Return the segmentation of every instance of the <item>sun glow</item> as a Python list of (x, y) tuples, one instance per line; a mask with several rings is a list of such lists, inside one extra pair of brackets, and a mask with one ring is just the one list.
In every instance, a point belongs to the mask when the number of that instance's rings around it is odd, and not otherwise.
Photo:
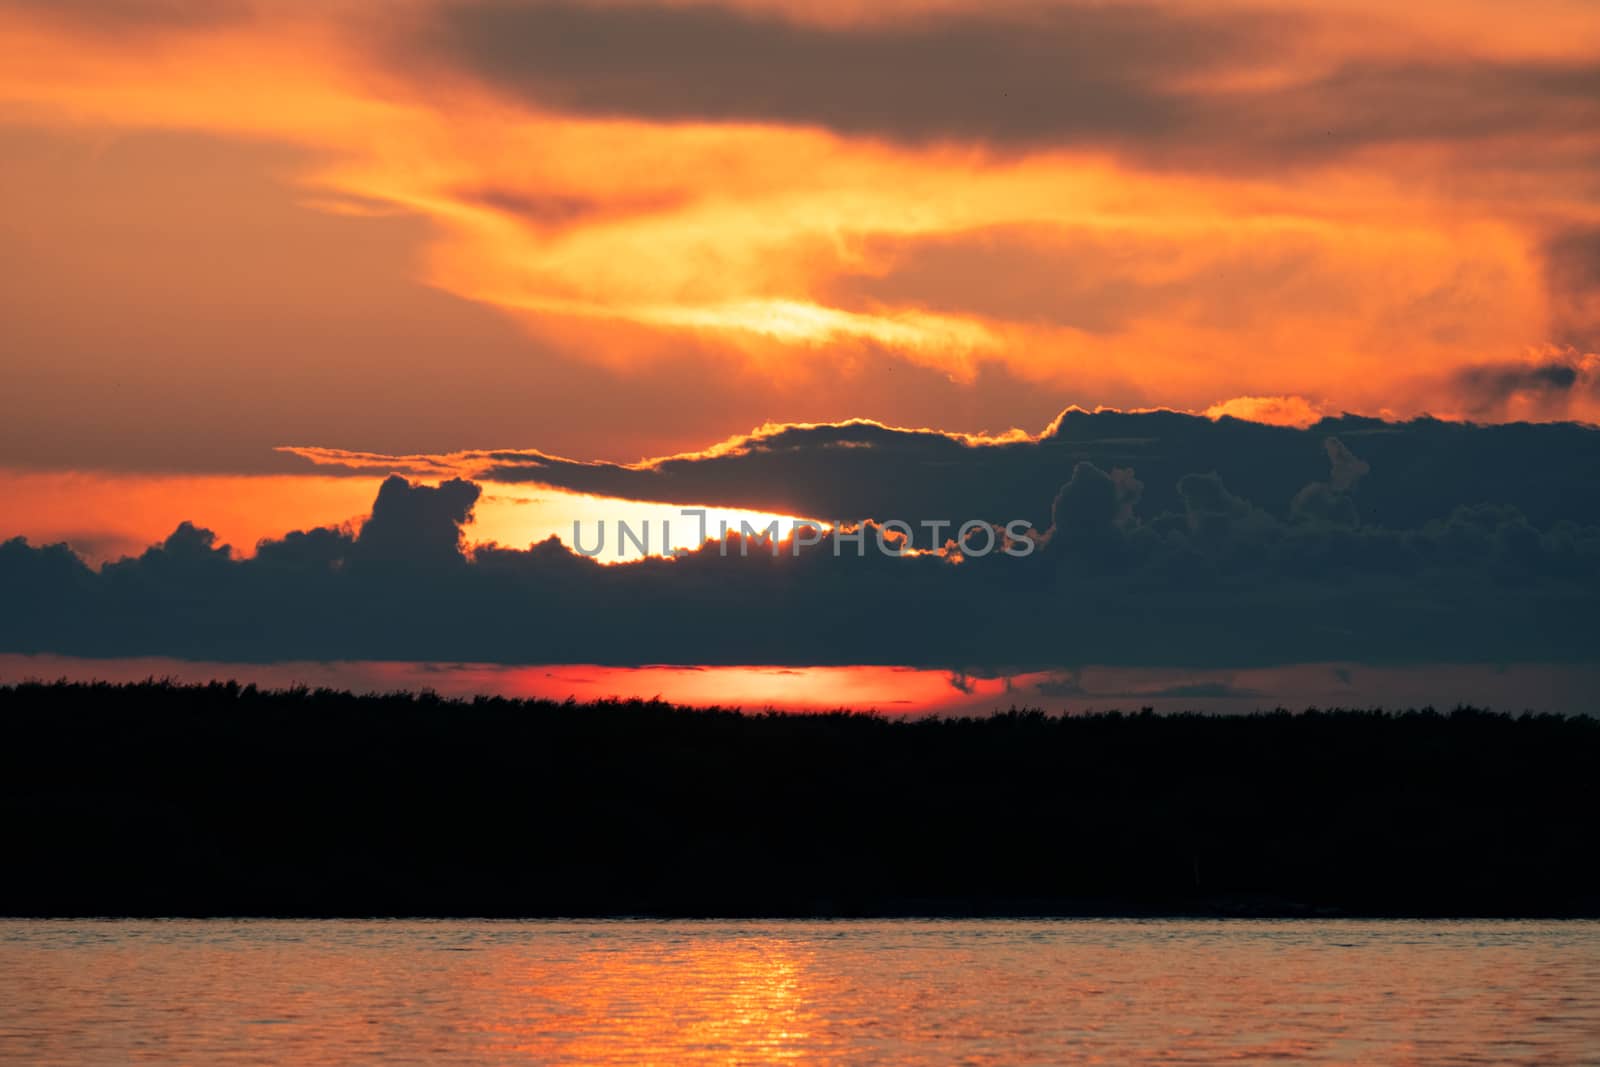
[[(0, 469), (0, 491), (17, 517), (5, 533), (38, 544), (65, 542), (93, 565), (138, 553), (166, 538), (182, 521), (215, 531), (218, 545), (230, 545), (236, 558), (252, 556), (259, 540), (282, 537), (288, 530), (341, 525), (358, 531), (370, 508), (382, 476), (275, 475), (259, 476), (32, 472)], [(572, 548), (576, 523), (586, 547), (593, 550), (603, 522), (605, 549), (593, 557), (598, 563), (613, 564), (700, 547), (701, 516), (683, 514), (686, 506), (629, 501), (519, 484), (489, 483), (462, 535), (465, 546), (492, 544), (521, 549), (553, 537)], [(777, 513), (708, 506), (703, 511), (706, 536), (713, 539), (750, 528), (761, 532), (777, 522), (780, 538), (805, 519)], [(635, 536), (649, 539), (648, 552), (618, 535), (618, 523), (626, 524)]]
[[(721, 540), (725, 532), (736, 535), (749, 528), (761, 532), (776, 524), (779, 538), (786, 537), (795, 524), (815, 521), (788, 515), (743, 509), (630, 501), (524, 485), (493, 483), (476, 506), (473, 522), (464, 529), (466, 539), (473, 543), (494, 543), (507, 547), (521, 548), (555, 537), (571, 549), (581, 545), (598, 563), (613, 564), (696, 549), (707, 539)], [(626, 526), (634, 540), (622, 536), (619, 526)]]

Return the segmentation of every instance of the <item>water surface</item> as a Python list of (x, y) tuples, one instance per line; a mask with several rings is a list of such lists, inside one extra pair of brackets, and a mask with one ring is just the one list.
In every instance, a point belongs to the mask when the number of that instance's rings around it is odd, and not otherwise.
[(1600, 922), (1134, 921), (1130, 920), (832, 922), (0, 921), (0, 1061), (11, 1063), (588, 1063), (871, 1062), (1035, 1064), (1070, 1062), (1215, 1064), (1236, 1062), (1600, 1064)]

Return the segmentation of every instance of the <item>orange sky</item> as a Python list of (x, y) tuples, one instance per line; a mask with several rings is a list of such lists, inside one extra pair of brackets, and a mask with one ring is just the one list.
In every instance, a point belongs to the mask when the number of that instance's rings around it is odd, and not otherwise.
[[(290, 528), (349, 525), (358, 529), (370, 510), (382, 476), (146, 474), (0, 470), (0, 498), (8, 502), (10, 524), (3, 536), (23, 536), (36, 545), (65, 541), (92, 565), (133, 555), (162, 540), (184, 520), (214, 531), (218, 543), (232, 546), (235, 558), (251, 556), (260, 539), (281, 537)], [(530, 485), (497, 485), (477, 501), (464, 535), (469, 544), (490, 543), (519, 548), (555, 536), (572, 545), (574, 523), (581, 524), (583, 544), (604, 564), (640, 558), (640, 539), (648, 537), (649, 555), (699, 547), (700, 517), (685, 517), (680, 505), (618, 500)], [(723, 525), (738, 534), (744, 521), (757, 530), (779, 520), (780, 536), (787, 536), (796, 518), (769, 513), (709, 506), (703, 508), (708, 535), (717, 537)], [(617, 533), (617, 523), (625, 523), (637, 540), (623, 542)]]
[(881, 666), (754, 666), (617, 668), (586, 664), (518, 666), (488, 664), (325, 661), (247, 664), (152, 658), (88, 660), (65, 656), (0, 654), (0, 685), (39, 679), (138, 681), (152, 677), (202, 683), (218, 677), (269, 687), (322, 686), (368, 692), (433, 690), (445, 697), (469, 698), (482, 692), (520, 699), (658, 699), (685, 704), (811, 711), (874, 709), (884, 714), (986, 714), (1016, 706), (1068, 712), (1127, 710), (1245, 712), (1276, 707), (1451, 707), (1459, 704), (1515, 712), (1531, 708), (1564, 713), (1590, 713), (1600, 669), (1593, 665), (1434, 665), (1426, 668), (1315, 663), (1263, 668), (1205, 670), (1097, 667), (980, 678), (943, 671)]
[[(764, 423), (865, 417), (957, 431), (1038, 430), (1066, 404), (1170, 407), (1305, 423), (1326, 412), (1600, 420), (1600, 15), (1588, 0), (1533, 0), (1515, 9), (1474, 0), (1398, 5), (1367, 0), (1155, 5), (934, 0), (870, 3), (411, 0), (377, 7), (348, 0), (0, 0), (1, 465), (14, 486), (42, 472), (97, 472), (70, 485), (101, 502), (69, 515), (38, 482), (19, 498), (22, 531), (134, 537), (182, 517), (236, 526), (242, 539), (359, 514), (369, 480), (173, 482), (169, 479), (302, 471), (281, 444), (410, 454), (507, 447), (625, 461), (697, 448)], [(1580, 388), (1480, 395), (1471, 373), (1569, 367)]]

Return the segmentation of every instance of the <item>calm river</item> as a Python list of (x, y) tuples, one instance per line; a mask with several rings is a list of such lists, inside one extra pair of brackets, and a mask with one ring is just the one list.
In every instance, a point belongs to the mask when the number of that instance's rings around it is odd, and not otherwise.
[(21, 1064), (202, 1063), (863, 1063), (1133, 1063), (1600, 1064), (1600, 922), (1056, 921), (715, 922), (249, 921), (0, 921), (0, 1062)]

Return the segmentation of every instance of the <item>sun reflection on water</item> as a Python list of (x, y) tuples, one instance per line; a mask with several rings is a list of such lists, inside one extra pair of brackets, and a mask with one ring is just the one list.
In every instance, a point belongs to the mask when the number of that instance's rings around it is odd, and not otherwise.
[(838, 982), (813, 968), (815, 953), (783, 938), (698, 939), (691, 933), (666, 931), (643, 944), (599, 942), (557, 959), (532, 962), (511, 954), (500, 967), (478, 972), (472, 991), (493, 1007), (483, 1014), (483, 1051), (540, 1061), (551, 1059), (582, 1063), (702, 1061), (798, 1062), (815, 1053), (821, 1005), (838, 993)]

